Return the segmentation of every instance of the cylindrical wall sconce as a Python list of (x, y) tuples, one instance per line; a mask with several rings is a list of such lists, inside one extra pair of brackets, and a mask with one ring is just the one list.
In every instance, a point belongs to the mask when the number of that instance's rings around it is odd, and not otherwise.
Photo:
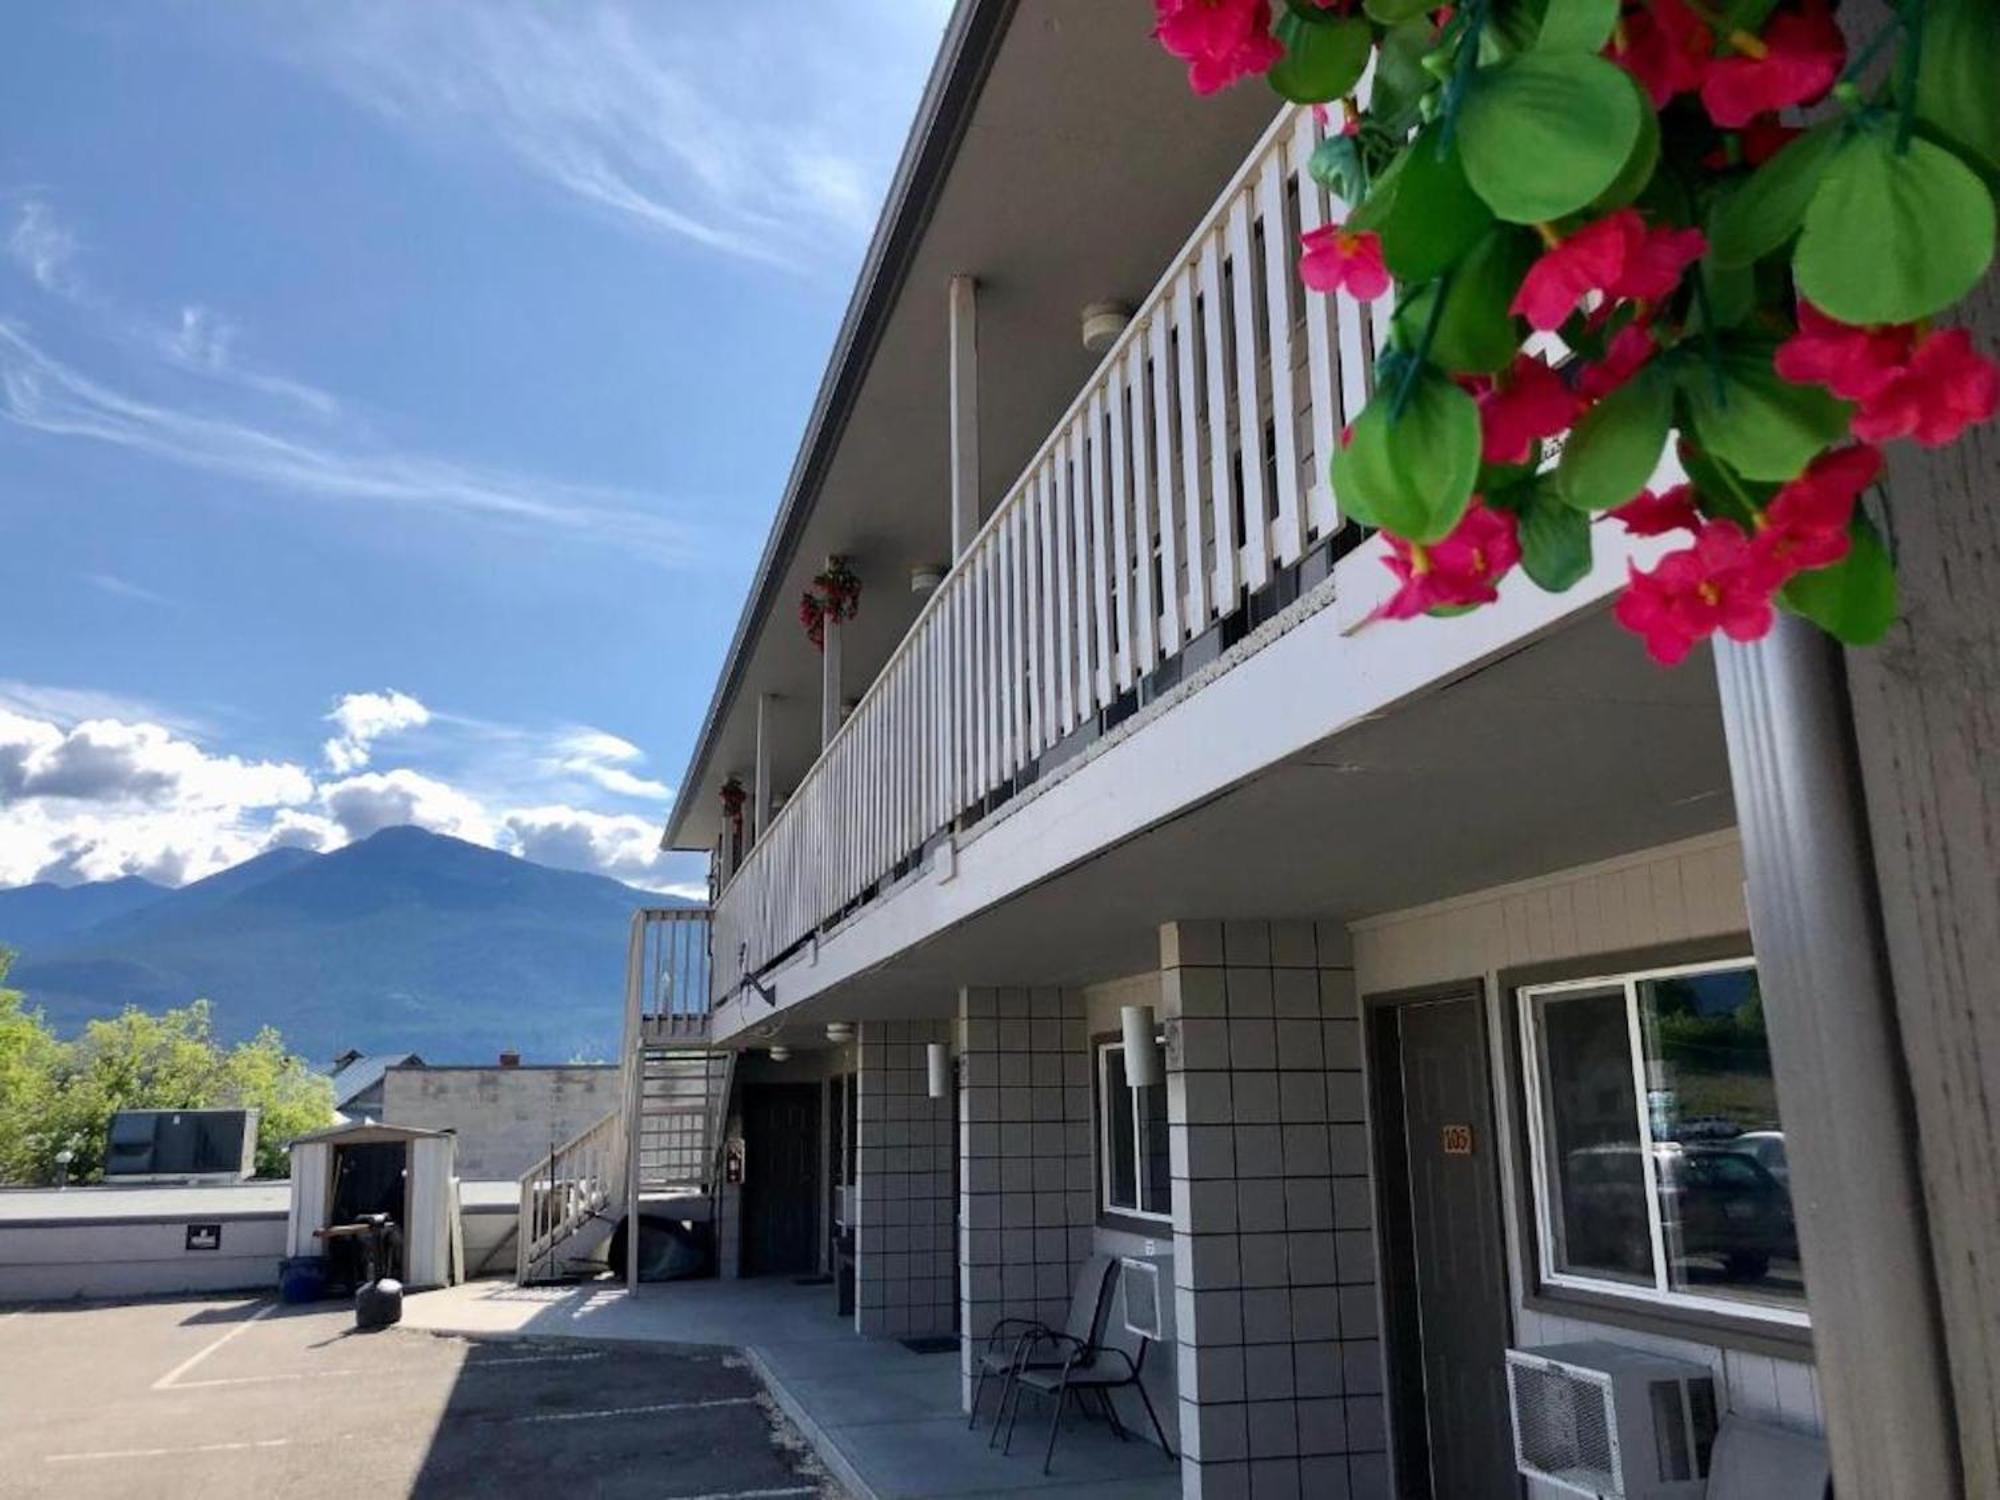
[(928, 1086), (928, 1097), (935, 1100), (949, 1097), (951, 1064), (948, 1046), (944, 1043), (934, 1042), (927, 1045)]
[(771, 1046), (768, 1050), (768, 1056), (773, 1063), (782, 1063), (788, 1060), (791, 1054), (788, 1047), (780, 1044)]
[(1147, 1087), (1162, 1084), (1164, 1077), (1163, 1060), (1156, 1033), (1156, 1025), (1153, 1008), (1149, 1006), (1125, 1006), (1120, 1009), (1126, 1080), (1131, 1087)]

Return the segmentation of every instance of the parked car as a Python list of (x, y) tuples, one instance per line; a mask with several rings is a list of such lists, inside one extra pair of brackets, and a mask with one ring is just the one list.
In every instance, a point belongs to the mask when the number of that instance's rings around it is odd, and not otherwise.
[(1696, 1147), (1664, 1154), (1658, 1159), (1663, 1191), (1663, 1216), (1670, 1244), (1677, 1244), (1681, 1259), (1718, 1256), (1727, 1281), (1762, 1280), (1774, 1259), (1796, 1260), (1799, 1248), (1787, 1188), (1752, 1155), (1726, 1148)]
[(1784, 1134), (1777, 1130), (1757, 1130), (1743, 1133), (1726, 1143), (1726, 1149), (1748, 1156), (1754, 1160), (1789, 1191), (1789, 1169)]

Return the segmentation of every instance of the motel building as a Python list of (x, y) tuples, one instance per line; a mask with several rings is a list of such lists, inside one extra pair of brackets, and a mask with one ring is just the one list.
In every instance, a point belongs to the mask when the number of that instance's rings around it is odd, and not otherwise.
[[(1085, 1275), (1119, 1278), (1102, 1335), (1147, 1326), (1145, 1389), (1190, 1497), (1486, 1497), (1574, 1493), (1517, 1471), (1616, 1468), (1603, 1493), (1699, 1495), (1718, 1425), (1813, 1439), (1844, 1497), (2000, 1495), (2000, 882), (1995, 878), (1997, 628), (1990, 429), (1949, 459), (1893, 454), (1907, 621), (1876, 651), (1849, 655), (1785, 621), (1757, 645), (1655, 667), (1607, 606), (1654, 544), (1598, 529), (1594, 571), (1565, 594), (1506, 588), (1475, 614), (1372, 621), (1392, 585), (1381, 542), (1345, 521), (1326, 478), (1331, 444), (1366, 398), (1387, 310), (1305, 293), (1294, 268), (1300, 233), (1343, 212), (1303, 168), (1324, 127), (1246, 85), (1203, 101), (1151, 40), (1145, 0), (962, 0), (949, 27), (731, 643), (663, 842), (713, 855), (711, 909), (636, 925), (622, 1143), (594, 1141), (604, 1197), (706, 1197), (723, 1277), (826, 1280), (856, 1339), (958, 1339), (969, 1404), (990, 1330), (1003, 1317), (1063, 1324)], [(1127, 1430), (1158, 1444), (1137, 1388), (1110, 1395)], [(1046, 1406), (1022, 1404), (1018, 1459), (1039, 1460)], [(559, 1261), (567, 1223), (537, 1225), (522, 1257)], [(800, 597), (851, 599), (802, 629)], [(645, 1297), (697, 1295), (699, 1283), (647, 1286)]]

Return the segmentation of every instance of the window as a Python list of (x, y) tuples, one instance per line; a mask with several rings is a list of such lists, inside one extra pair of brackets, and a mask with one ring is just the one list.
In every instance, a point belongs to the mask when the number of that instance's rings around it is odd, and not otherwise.
[(1808, 1322), (1785, 1152), (1756, 967), (1740, 959), (1523, 987), (1519, 1013), (1540, 1269), (1543, 1283), (1802, 1326)]
[(1100, 1206), (1104, 1214), (1166, 1222), (1171, 1218), (1171, 1179), (1165, 1086), (1133, 1087), (1127, 1081), (1123, 1042), (1106, 1042), (1098, 1044), (1096, 1100), (1099, 1130)]

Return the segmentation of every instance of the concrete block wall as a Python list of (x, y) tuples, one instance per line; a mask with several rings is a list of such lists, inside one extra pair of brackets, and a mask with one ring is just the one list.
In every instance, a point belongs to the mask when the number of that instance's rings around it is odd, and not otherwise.
[(467, 1180), (500, 1180), (517, 1178), (556, 1146), (568, 1141), (620, 1106), (620, 1072), (615, 1064), (497, 1067), (428, 1066), (419, 1064), (393, 1067), (384, 1072), (381, 1118), (387, 1123), (456, 1132), (457, 1172)]
[(1183, 1494), (1208, 1500), (1388, 1500), (1389, 1480), (1359, 1016), (1348, 935), (1337, 923), (1179, 922), (1161, 928), (1163, 1007), (1170, 1019), (1167, 1057), (1172, 1164)]
[(954, 1210), (951, 1100), (928, 1098), (927, 1045), (950, 1041), (950, 1021), (861, 1022), (856, 1033), (857, 1125), (856, 1327), (861, 1333), (901, 1338), (950, 1334), (958, 1290), (953, 1237)]
[(959, 1031), (961, 1077), (960, 1104), (962, 1399), (969, 1401), (974, 1360), (993, 1324), (1003, 1317), (1034, 1318), (1062, 1328), (1077, 1268), (1092, 1253), (1095, 1205), (1089, 1039), (1082, 992), (1049, 988), (970, 988), (961, 992)]

